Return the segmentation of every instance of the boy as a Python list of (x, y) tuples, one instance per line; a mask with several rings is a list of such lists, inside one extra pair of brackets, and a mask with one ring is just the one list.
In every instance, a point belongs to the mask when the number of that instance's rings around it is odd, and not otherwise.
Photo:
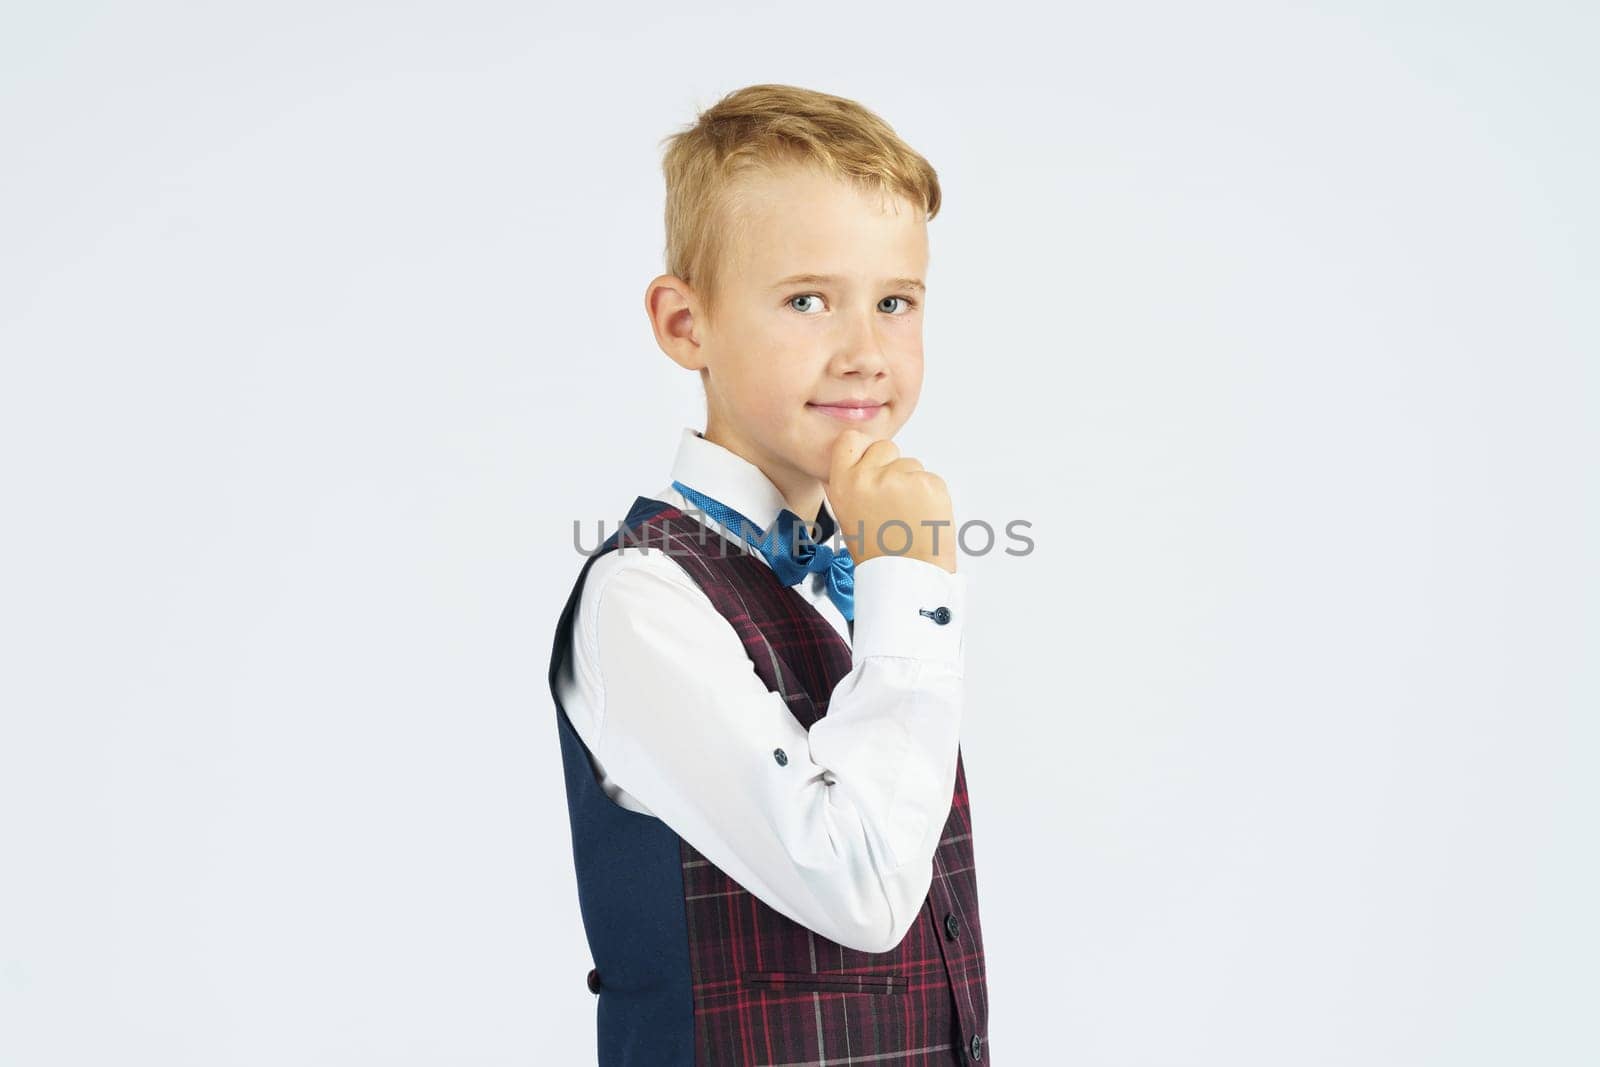
[(644, 300), (658, 344), (678, 365), (698, 371), (707, 397), (706, 431), (683, 428), (667, 488), (636, 500), (623, 523), (584, 564), (557, 626), (549, 677), (557, 708), (581, 909), (594, 963), (601, 1065), (962, 1064), (989, 1061), (986, 981), (970, 817), (960, 753), (965, 595), (945, 483), (892, 444), (920, 397), (926, 228), (941, 199), (935, 170), (873, 113), (846, 99), (784, 85), (755, 85), (729, 94), (674, 137), (665, 156), (668, 273), (651, 280)]

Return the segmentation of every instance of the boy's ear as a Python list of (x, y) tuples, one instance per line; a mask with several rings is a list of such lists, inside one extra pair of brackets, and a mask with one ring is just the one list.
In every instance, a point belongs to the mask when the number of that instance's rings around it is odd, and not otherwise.
[(698, 370), (706, 367), (697, 326), (699, 302), (691, 286), (676, 275), (662, 274), (651, 280), (644, 295), (645, 308), (658, 344), (671, 360), (686, 369)]

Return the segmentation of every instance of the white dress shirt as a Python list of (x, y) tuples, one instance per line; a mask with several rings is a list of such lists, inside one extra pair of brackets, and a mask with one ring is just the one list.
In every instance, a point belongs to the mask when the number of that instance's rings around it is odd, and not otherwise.
[[(624, 808), (657, 817), (748, 891), (785, 916), (845, 946), (869, 952), (886, 952), (900, 943), (923, 906), (932, 879), (932, 860), (952, 802), (963, 697), (965, 575), (905, 556), (877, 556), (855, 565), (853, 666), (833, 690), (826, 714), (807, 731), (757, 674), (738, 635), (678, 562), (659, 549), (626, 544), (594, 562), (580, 596), (569, 653), (558, 668), (557, 692), (607, 795)], [(766, 531), (788, 502), (757, 466), (684, 426), (670, 478), (719, 501)], [(793, 587), (851, 644), (847, 622), (827, 594), (826, 574), (812, 574)], [(705, 526), (765, 562), (736, 532), (695, 511)], [(668, 485), (651, 496), (690, 512), (695, 506)], [(918, 611), (944, 605), (952, 615), (943, 626)], [(772, 753), (782, 747), (790, 764), (780, 769)]]

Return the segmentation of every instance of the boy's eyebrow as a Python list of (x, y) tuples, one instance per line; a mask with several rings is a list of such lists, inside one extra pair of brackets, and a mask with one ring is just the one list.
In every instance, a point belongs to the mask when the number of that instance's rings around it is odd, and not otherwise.
[[(818, 284), (835, 283), (839, 280), (836, 276), (811, 273), (803, 273), (790, 276), (776, 282), (768, 288), (776, 289), (796, 284)], [(919, 279), (906, 277), (887, 279), (883, 284), (887, 287), (895, 287), (910, 288), (925, 292), (925, 286)]]

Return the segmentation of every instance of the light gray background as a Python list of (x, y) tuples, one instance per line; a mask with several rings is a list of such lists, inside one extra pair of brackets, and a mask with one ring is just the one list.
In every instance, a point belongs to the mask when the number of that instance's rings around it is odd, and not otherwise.
[(964, 732), (991, 977), (992, 1041), (1002, 1065), (1572, 1065), (1600, 1062), (1597, 831), (1597, 293), (1596, 8), (1591, 4), (1225, 4), (628, 6), (580, 10), (521, 4), (7, 4), (0, 26), (0, 458), (5, 512), (0, 610), (0, 1064), (467, 1065), (592, 1062), (594, 1026), (546, 662), (556, 614), (577, 572), (570, 521), (611, 519), (664, 482), (678, 432), (701, 415), (695, 380), (659, 354), (641, 309), (644, 283), (662, 268), (660, 140), (733, 87), (779, 80), (855, 97), (882, 114), (939, 169), (947, 206), (932, 224), (926, 391), (900, 446), (950, 482), (959, 517), (1032, 521), (1035, 554), (962, 559), (972, 587)]

